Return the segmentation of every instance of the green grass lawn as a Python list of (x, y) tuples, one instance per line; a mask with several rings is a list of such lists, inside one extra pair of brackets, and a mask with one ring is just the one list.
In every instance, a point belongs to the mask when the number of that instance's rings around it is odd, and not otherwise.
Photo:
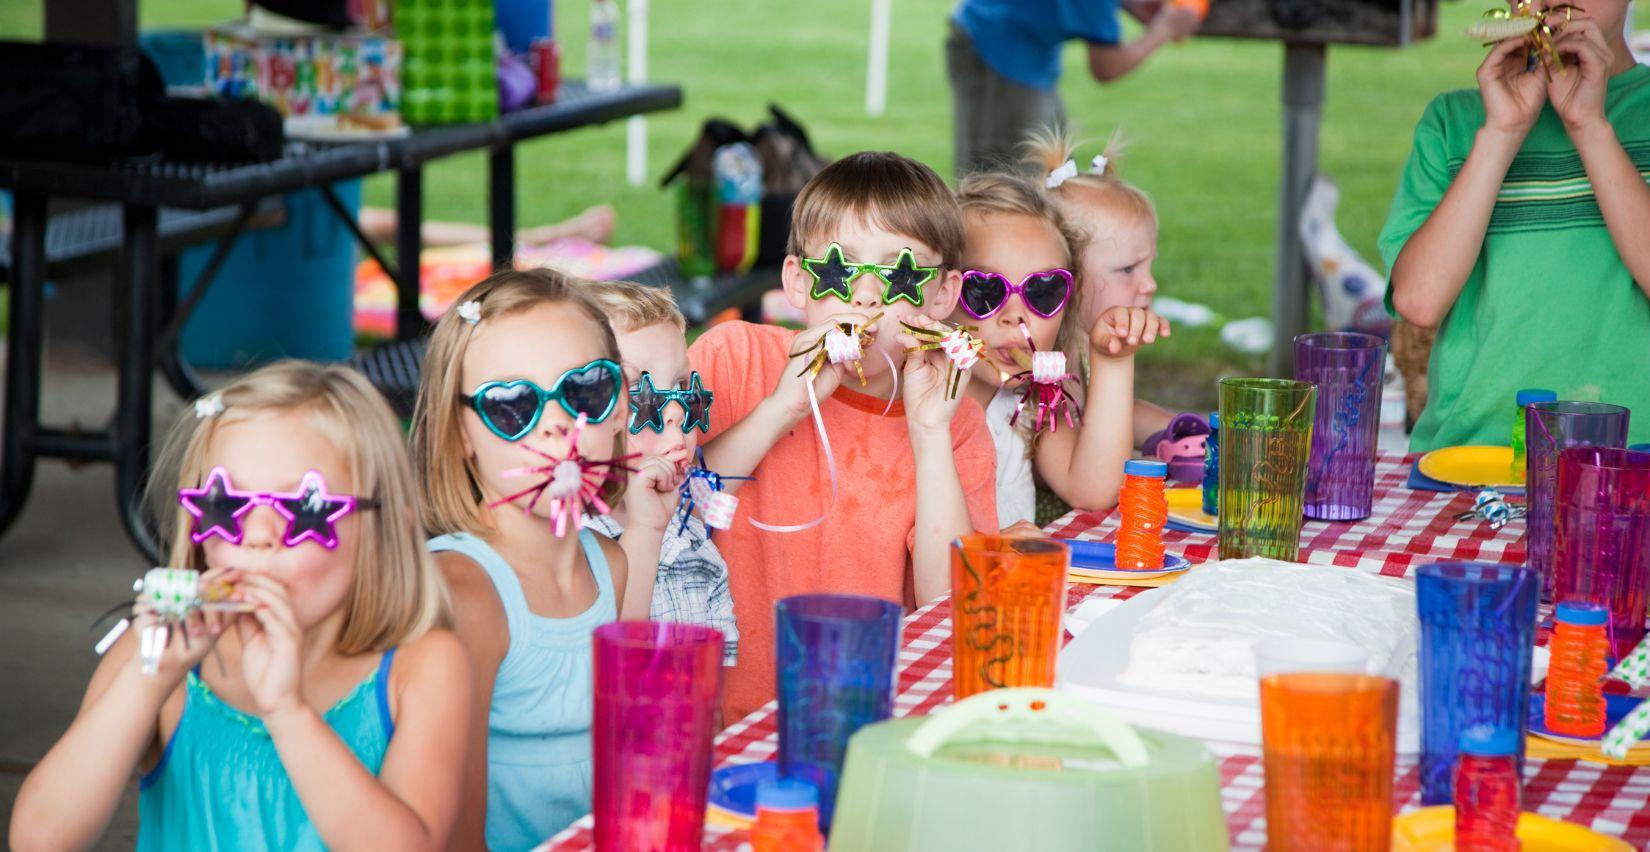
[[(1153, 195), (1163, 220), (1157, 276), (1164, 294), (1205, 303), (1229, 318), (1269, 313), (1279, 163), (1281, 46), (1273, 43), (1197, 40), (1164, 49), (1132, 77), (1104, 88), (1087, 79), (1078, 47), (1068, 46), (1063, 95), (1078, 133), (1099, 140), (1120, 126), (1133, 142), (1122, 164), (1123, 175)], [(779, 103), (807, 124), (817, 147), (830, 156), (865, 149), (891, 149), (920, 159), (951, 175), (950, 102), (941, 47), (951, 0), (904, 0), (894, 4), (896, 47), (891, 58), (889, 108), (882, 118), (867, 118), (863, 106), (869, 0), (717, 0), (717, 3), (653, 3), (650, 59), (654, 79), (681, 84), (686, 94), (683, 109), (651, 118), (649, 168), (657, 175), (671, 163), (705, 116), (718, 115), (749, 124), (761, 118), (766, 103)], [(1443, 5), (1438, 37), (1406, 51), (1336, 46), (1330, 50), (1327, 103), (1323, 120), (1320, 168), (1342, 186), (1340, 226), (1349, 241), (1379, 266), (1373, 247), (1416, 121), (1429, 98), (1443, 89), (1470, 86), (1483, 49), (1459, 33), (1489, 3), (1458, 0)], [(562, 218), (596, 202), (611, 201), (619, 211), (618, 241), (668, 248), (673, 234), (670, 199), (652, 184), (632, 189), (624, 181), (624, 126), (617, 124), (540, 140), (523, 147), (519, 157), (519, 221), (526, 226)], [(1262, 362), (1230, 354), (1212, 330), (1182, 332), (1144, 358), (1153, 376), (1167, 370), (1198, 391), (1183, 404), (1208, 404), (1207, 379), (1223, 369), (1258, 370)], [(481, 156), (461, 156), (431, 167), (426, 180), (427, 216), (481, 222), (485, 214), (485, 172)], [(203, 25), (231, 18), (241, 9), (241, 0), (140, 0), (144, 27)], [(568, 74), (582, 68), (586, 2), (557, 2), (557, 24)], [(0, 36), (34, 38), (40, 31), (40, 0), (0, 1)], [(383, 176), (367, 184), (368, 203), (391, 205), (394, 185)]]

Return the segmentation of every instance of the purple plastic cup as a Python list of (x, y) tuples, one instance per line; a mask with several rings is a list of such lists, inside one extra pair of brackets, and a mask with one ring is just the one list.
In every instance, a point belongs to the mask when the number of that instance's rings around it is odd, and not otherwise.
[(1650, 453), (1598, 447), (1578, 447), (1563, 450), (1559, 456), (1554, 557), (1555, 596), (1562, 600), (1584, 600), (1606, 606), (1610, 612), (1608, 631), (1612, 659), (1620, 660), (1644, 638), (1647, 597), (1650, 593)]
[(1574, 446), (1624, 447), (1628, 435), (1629, 411), (1622, 406), (1590, 402), (1559, 401), (1531, 403), (1525, 409), (1526, 425), (1527, 563), (1541, 573), (1543, 599), (1553, 600), (1554, 578), (1555, 495), (1559, 451)]
[(889, 718), (892, 712), (901, 607), (890, 601), (866, 596), (821, 594), (787, 597), (776, 605), (779, 767), (782, 775), (808, 781), (820, 791), (820, 830), (828, 831), (849, 739), (862, 726)]
[(1305, 517), (1318, 520), (1343, 521), (1363, 519), (1371, 514), (1380, 410), (1387, 347), (1384, 339), (1368, 334), (1345, 332), (1303, 334), (1294, 338), (1295, 380), (1317, 384), (1318, 390), (1303, 507)]
[(592, 726), (594, 832), (597, 850), (700, 850), (702, 840), (716, 713), (720, 700), (723, 633), (708, 626), (632, 621), (605, 624), (594, 631), (594, 696)]

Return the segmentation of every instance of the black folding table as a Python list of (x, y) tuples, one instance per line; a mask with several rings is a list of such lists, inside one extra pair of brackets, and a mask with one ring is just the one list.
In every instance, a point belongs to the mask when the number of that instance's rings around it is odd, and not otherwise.
[[(336, 143), (289, 142), (279, 160), (253, 164), (207, 164), (141, 160), (97, 164), (0, 159), (0, 187), (14, 192), (3, 434), (0, 440), (0, 534), (16, 519), (28, 495), (37, 458), (48, 457), (116, 464), (116, 496), (127, 530), (138, 547), (154, 559), (160, 553), (140, 500), (149, 465), (152, 377), (158, 367), (181, 397), (192, 398), (204, 390), (177, 352), (180, 329), (263, 199), (316, 186), (362, 245), (398, 283), (397, 334), (405, 340), (425, 327), (418, 306), (423, 166), (436, 159), (469, 150), (489, 150), (489, 207), (494, 264), (503, 265), (513, 260), (515, 220), (514, 156), (517, 142), (681, 105), (681, 89), (670, 85), (640, 85), (598, 94), (572, 82), (564, 83), (554, 104), (529, 108), (488, 122), (416, 130), (402, 138)], [(47, 197), (67, 196), (121, 204), (122, 252), (113, 288), (118, 394), (111, 426), (93, 433), (48, 427), (39, 421), (44, 335), (43, 313), (47, 258)], [(186, 297), (160, 284), (157, 239), (161, 208), (208, 210), (228, 207), (240, 210)], [(397, 177), (397, 265), (386, 263), (330, 189), (332, 182), (393, 170)]]

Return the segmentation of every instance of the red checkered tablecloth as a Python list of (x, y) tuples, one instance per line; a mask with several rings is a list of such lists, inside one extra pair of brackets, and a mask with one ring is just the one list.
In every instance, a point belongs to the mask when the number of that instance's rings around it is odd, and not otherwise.
[[(1379, 458), (1373, 515), (1356, 523), (1306, 523), (1299, 561), (1340, 566), (1405, 577), (1413, 566), (1439, 560), (1523, 562), (1522, 523), (1491, 532), (1486, 523), (1454, 520), (1472, 504), (1472, 494), (1413, 491), (1404, 486), (1412, 458), (1386, 452)], [(1650, 767), (1612, 767), (1571, 760), (1531, 759), (1526, 767), (1523, 809), (1588, 827), (1603, 834), (1623, 838), (1637, 848), (1650, 848)], [(950, 599), (940, 599), (905, 618), (894, 715), (927, 714), (951, 700)], [(1233, 849), (1258, 850), (1265, 846), (1264, 776), (1259, 748), (1221, 743), (1207, 743), (1220, 760), (1222, 799)], [(716, 740), (716, 765), (774, 760), (777, 749), (776, 704), (771, 703), (725, 730)], [(1116, 531), (1116, 519), (1108, 513), (1071, 513), (1047, 527), (1056, 536), (1107, 539)], [(1166, 537), (1169, 548), (1196, 563), (1215, 558), (1214, 534), (1171, 532)], [(1395, 791), (1404, 811), (1419, 807), (1419, 773), (1414, 759), (1399, 758)], [(591, 817), (586, 816), (547, 844), (554, 850), (594, 849)], [(1072, 584), (1067, 603), (1073, 607), (1087, 598), (1128, 598), (1139, 589)], [(746, 832), (707, 827), (706, 850), (737, 850), (746, 840)]]

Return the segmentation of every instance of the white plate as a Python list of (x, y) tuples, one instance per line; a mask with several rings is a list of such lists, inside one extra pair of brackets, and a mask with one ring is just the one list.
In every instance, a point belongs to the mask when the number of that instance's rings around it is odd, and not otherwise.
[[(1126, 663), (1136, 622), (1162, 599), (1167, 590), (1152, 588), (1099, 615), (1061, 651), (1057, 663), (1056, 688), (1071, 691), (1116, 712), (1130, 724), (1192, 737), (1259, 746), (1261, 741), (1260, 713), (1258, 692), (1249, 700), (1188, 697), (1182, 693), (1158, 692), (1118, 683), (1117, 678)], [(1401, 700), (1397, 748), (1399, 754), (1411, 755), (1419, 753), (1419, 719), (1411, 701)]]

